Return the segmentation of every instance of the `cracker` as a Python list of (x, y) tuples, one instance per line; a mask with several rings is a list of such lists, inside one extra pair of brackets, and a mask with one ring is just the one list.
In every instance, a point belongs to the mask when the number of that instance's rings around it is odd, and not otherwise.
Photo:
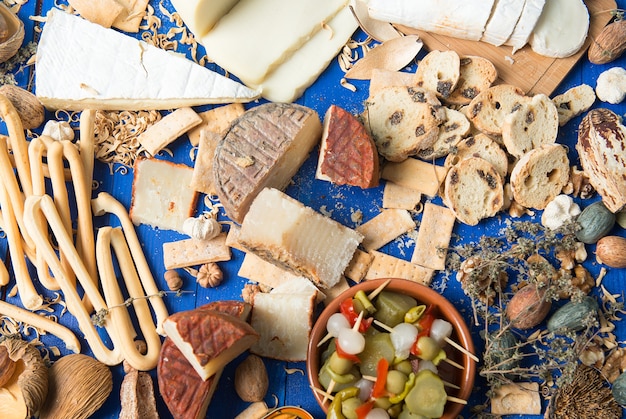
[(163, 117), (162, 119), (149, 127), (142, 133), (138, 136), (138, 140), (144, 147), (149, 154), (153, 156), (186, 132), (192, 128), (202, 123), (202, 119), (191, 107), (184, 107), (176, 110)]
[(370, 97), (383, 88), (393, 86), (410, 86), (414, 84), (414, 74), (406, 72), (381, 69), (373, 69), (371, 75), (369, 90)]
[(210, 240), (200, 240), (192, 238), (171, 242), (163, 243), (163, 255), (164, 265), (166, 270), (181, 268), (213, 262), (226, 261), (231, 260), (231, 253), (230, 248), (225, 243), (227, 234), (224, 232)]
[(112, 25), (112, 26), (125, 32), (134, 33), (138, 32), (141, 23), (144, 17), (147, 6), (148, 6), (149, 0), (116, 0), (126, 7), (124, 9), (119, 15)]
[(364, 279), (364, 280), (383, 278), (400, 278), (409, 280), (420, 283), (427, 286), (431, 283), (435, 271), (429, 268), (414, 264), (408, 261), (374, 250), (370, 252), (373, 256), (372, 263)]
[(411, 260), (412, 263), (434, 270), (441, 270), (445, 269), (446, 252), (444, 249), (448, 248), (456, 218), (454, 212), (447, 208), (430, 203), (426, 203), (419, 229), (413, 254)]
[(195, 191), (210, 195), (216, 195), (217, 192), (215, 187), (213, 169), (213, 159), (217, 145), (221, 137), (217, 134), (202, 128), (201, 133), (201, 138), (198, 145), (198, 150), (194, 164), (193, 174), (190, 185)]
[(205, 130), (221, 135), (230, 127), (231, 123), (245, 111), (243, 104), (239, 103), (234, 103), (217, 107), (207, 111), (202, 112), (198, 114), (202, 118), (202, 123), (188, 131), (189, 142), (195, 147), (199, 145), (201, 132)]
[(411, 230), (415, 229), (416, 225), (408, 211), (400, 209), (386, 209), (365, 223), (357, 227), (356, 231), (362, 234), (364, 238), (360, 245), (367, 251), (376, 250), (395, 239), (399, 236)]
[(419, 203), (420, 203), (422, 194), (420, 192), (408, 187), (402, 186), (388, 180), (385, 184), (383, 192), (383, 200), (382, 207), (388, 209), (399, 209), (414, 210)]
[(352, 259), (344, 272), (345, 277), (357, 283), (363, 280), (372, 262), (373, 257), (370, 253), (357, 249), (354, 254)]
[(393, 182), (401, 186), (407, 187), (430, 197), (436, 196), (440, 186), (445, 179), (447, 170), (445, 167), (432, 164), (413, 158), (409, 158), (401, 162), (396, 163), (392, 162), (387, 163), (383, 168), (381, 177), (386, 180)]

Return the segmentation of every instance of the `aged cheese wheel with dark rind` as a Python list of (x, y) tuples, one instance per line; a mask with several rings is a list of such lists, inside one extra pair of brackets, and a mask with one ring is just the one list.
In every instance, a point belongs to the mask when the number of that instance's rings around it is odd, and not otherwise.
[(376, 187), (379, 183), (379, 159), (375, 143), (361, 122), (353, 115), (339, 106), (331, 105), (327, 111), (324, 120), (324, 128), (316, 177), (340, 185), (349, 185), (364, 188)]
[(213, 171), (217, 195), (229, 218), (236, 222), (241, 223), (252, 201), (264, 186), (284, 190), (321, 137), (322, 127), (319, 115), (314, 110), (301, 105), (288, 103), (266, 103), (247, 111), (235, 121), (218, 145), (215, 154)]
[[(174, 417), (182, 419), (195, 419), (204, 417), (221, 374), (221, 372), (217, 373), (205, 381), (199, 376), (193, 367), (170, 338), (166, 337), (161, 348), (159, 360), (157, 364), (157, 377), (160, 393), (170, 412)], [(201, 309), (218, 311), (233, 316), (247, 322), (251, 309), (251, 305), (243, 301), (229, 300), (222, 300), (208, 303), (196, 309)]]

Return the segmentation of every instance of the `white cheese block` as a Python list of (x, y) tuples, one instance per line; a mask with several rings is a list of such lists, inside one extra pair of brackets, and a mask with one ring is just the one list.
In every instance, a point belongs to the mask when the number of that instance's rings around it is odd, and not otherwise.
[(348, 41), (358, 26), (357, 22), (348, 7), (338, 11), (336, 16), (326, 24), (326, 28), (319, 31), (266, 77), (259, 85), (250, 85), (262, 91), (262, 96), (266, 99), (276, 102), (292, 102), (302, 95), (305, 89), (313, 83)]
[(485, 28), (481, 41), (499, 46), (505, 43), (512, 33), (521, 15), (524, 5), (524, 1), (520, 0), (496, 0), (491, 16)]
[(532, 50), (540, 55), (557, 58), (569, 57), (579, 51), (586, 41), (589, 25), (589, 12), (583, 0), (548, 0), (529, 40)]
[(50, 9), (38, 46), (36, 68), (36, 95), (45, 107), (52, 109), (81, 110), (87, 108), (117, 110), (169, 109), (215, 103), (248, 102), (259, 97), (260, 93), (197, 64), (181, 55), (165, 51), (114, 30), (108, 29), (57, 9)]
[(199, 39), (208, 33), (210, 29), (240, 1), (238, 0), (171, 0), (171, 3), (185, 23), (189, 30)]
[(176, 231), (184, 234), (183, 224), (185, 220), (193, 215), (198, 196), (197, 192), (190, 187), (193, 169), (188, 166), (154, 158), (143, 158), (137, 160), (134, 167), (134, 175), (132, 189), (132, 198), (129, 213), (131, 220), (135, 225), (146, 224), (157, 228)]
[(491, 13), (495, 0), (424, 0), (420, 1), (410, 0), (370, 0), (368, 4), (370, 16), (374, 19), (410, 27), (416, 29), (453, 37), (477, 41), (481, 39), (484, 30)]
[(512, 54), (526, 45), (535, 26), (541, 14), (546, 1), (547, 0), (526, 0), (520, 17), (510, 37), (504, 44), (508, 46), (512, 46)]
[(278, 66), (295, 51), (303, 45), (341, 10), (346, 8), (347, 0), (319, 0), (315, 1), (273, 0), (240, 0), (201, 40), (209, 58), (227, 71), (235, 75), (246, 85), (258, 84), (262, 82), (268, 73)]
[(239, 238), (241, 245), (262, 258), (286, 268), (313, 281), (315, 285), (323, 289), (330, 288), (338, 283), (363, 237), (361, 234), (325, 216), (276, 189), (265, 188), (256, 197), (242, 223)]

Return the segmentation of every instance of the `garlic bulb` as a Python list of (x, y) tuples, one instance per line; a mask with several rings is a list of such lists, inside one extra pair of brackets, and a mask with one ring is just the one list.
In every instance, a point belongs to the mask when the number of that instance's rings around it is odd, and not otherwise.
[(42, 134), (50, 137), (58, 141), (66, 140), (71, 141), (73, 140), (75, 135), (74, 131), (70, 125), (67, 121), (60, 121), (50, 120), (45, 123)]

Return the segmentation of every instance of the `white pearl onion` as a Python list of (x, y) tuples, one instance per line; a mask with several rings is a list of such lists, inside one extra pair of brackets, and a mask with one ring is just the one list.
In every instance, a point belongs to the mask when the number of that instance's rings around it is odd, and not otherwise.
[(365, 339), (363, 335), (357, 331), (349, 328), (347, 329), (342, 329), (337, 337), (340, 348), (346, 353), (351, 355), (355, 355), (360, 353), (364, 350), (365, 344)]

